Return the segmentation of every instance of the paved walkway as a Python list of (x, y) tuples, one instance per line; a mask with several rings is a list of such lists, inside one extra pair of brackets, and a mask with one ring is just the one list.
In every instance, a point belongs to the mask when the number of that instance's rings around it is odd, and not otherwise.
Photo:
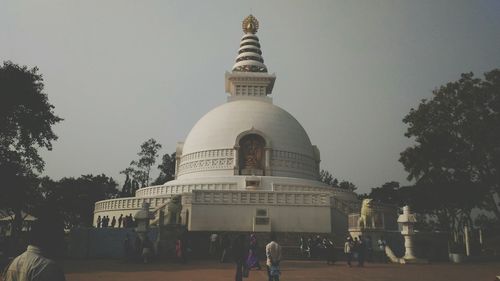
[[(350, 268), (343, 263), (331, 266), (320, 262), (308, 261), (287, 261), (282, 264), (282, 281), (366, 281), (443, 281), (494, 281), (496, 275), (500, 275), (500, 262), (455, 265), (446, 263), (441, 264), (419, 265), (368, 264), (363, 268), (354, 267)], [(135, 280), (154, 281), (166, 281), (170, 280), (181, 281), (234, 281), (234, 271), (233, 264), (221, 264), (209, 261), (194, 261), (186, 265), (158, 262), (146, 265), (140, 264), (130, 264), (107, 260), (93, 260), (91, 261), (67, 261), (63, 263), (67, 281), (93, 280), (104, 281), (118, 280), (123, 281)], [(243, 280), (250, 281), (267, 281), (267, 275), (265, 270), (250, 272), (250, 277)]]

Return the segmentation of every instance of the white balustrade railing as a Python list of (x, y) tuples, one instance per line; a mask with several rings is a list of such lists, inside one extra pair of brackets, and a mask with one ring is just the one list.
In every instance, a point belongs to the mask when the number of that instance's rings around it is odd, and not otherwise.
[(110, 199), (96, 202), (94, 206), (94, 212), (97, 212), (113, 210), (139, 209), (142, 207), (142, 203), (145, 202), (150, 203), (150, 208), (155, 208), (165, 203), (169, 200), (170, 196), (164, 196), (160, 197), (155, 197), (157, 198), (152, 197), (132, 198), (124, 198)]
[[(142, 188), (136, 191), (136, 197), (148, 197), (160, 195), (164, 195), (179, 194), (191, 192), (194, 190), (237, 190), (237, 183), (231, 182), (222, 182), (220, 183), (187, 184), (177, 185), (161, 185)], [(295, 192), (326, 192), (337, 193), (350, 192), (350, 191), (338, 188), (330, 187), (306, 185), (273, 184), (272, 191), (281, 191), (286, 192), (290, 191)]]
[(212, 189), (205, 189), (201, 187), (206, 185), (160, 186), (162, 188), (171, 188), (173, 192), (166, 194), (161, 194), (161, 197), (144, 197), (122, 198), (112, 199), (96, 202), (94, 211), (98, 212), (111, 210), (140, 209), (143, 202), (149, 202), (152, 210), (166, 203), (172, 195), (179, 194), (184, 194), (184, 198), (187, 194), (192, 193), (189, 199), (194, 204), (247, 204), (270, 205), (290, 205), (313, 206), (333, 206), (347, 214), (356, 209), (359, 205), (346, 202), (332, 197), (332, 192), (324, 192), (324, 189), (300, 191), (256, 191), (236, 190), (236, 185), (229, 187), (226, 182), (226, 190), (215, 190), (217, 184), (210, 184), (205, 188), (214, 188)]

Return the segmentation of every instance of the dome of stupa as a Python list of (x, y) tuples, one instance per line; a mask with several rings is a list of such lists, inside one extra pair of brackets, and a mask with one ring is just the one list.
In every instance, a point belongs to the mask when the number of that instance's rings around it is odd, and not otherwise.
[(227, 148), (232, 148), (237, 144), (236, 142), (239, 135), (243, 133), (253, 131), (257, 132), (267, 140), (269, 145), (275, 150), (299, 153), (313, 158), (313, 151), (311, 142), (306, 132), (299, 122), (289, 113), (283, 109), (266, 101), (243, 99), (225, 103), (210, 111), (197, 122), (188, 135), (184, 144), (183, 155), (199, 151)]

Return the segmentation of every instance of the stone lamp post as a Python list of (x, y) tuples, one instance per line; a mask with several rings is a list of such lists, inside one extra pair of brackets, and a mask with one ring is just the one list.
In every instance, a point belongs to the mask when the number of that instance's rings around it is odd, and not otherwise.
[(149, 212), (149, 208), (150, 204), (151, 203), (143, 202), (141, 210), (140, 210), (135, 214), (134, 219), (136, 220), (137, 226), (135, 229), (138, 235), (142, 241), (144, 241), (146, 237), (149, 230), (149, 223), (152, 218), (154, 218), (153, 214)]
[(416, 223), (416, 219), (415, 214), (410, 213), (410, 206), (403, 206), (403, 213), (399, 216), (397, 221), (402, 227), (401, 233), (404, 237), (405, 241), (404, 246), (405, 244), (405, 254), (403, 258), (406, 262), (416, 261), (417, 259), (413, 253), (413, 239), (415, 234), (414, 229), (414, 224)]

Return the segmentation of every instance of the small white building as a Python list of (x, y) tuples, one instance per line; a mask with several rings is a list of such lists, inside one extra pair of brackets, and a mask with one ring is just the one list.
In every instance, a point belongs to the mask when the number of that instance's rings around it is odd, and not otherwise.
[(227, 102), (210, 111), (195, 124), (184, 142), (179, 142), (176, 151), (176, 179), (161, 185), (142, 188), (136, 192), (135, 197), (104, 200), (95, 203), (94, 225), (98, 216), (116, 216), (133, 214), (139, 210), (143, 202), (149, 202), (153, 211), (164, 205), (175, 195), (182, 195), (182, 222), (191, 231), (260, 231), (325, 233), (336, 232), (340, 234), (347, 233), (347, 214), (354, 209), (358, 210), (359, 202), (353, 192), (328, 186), (319, 181), (320, 161), (320, 150), (313, 145), (301, 124), (288, 112), (273, 104), (271, 96), (276, 77), (275, 74), (269, 74), (263, 60), (259, 40), (257, 36), (258, 22), (251, 14), (243, 22), (244, 33), (233, 70), (225, 74), (225, 90), (229, 94)]

